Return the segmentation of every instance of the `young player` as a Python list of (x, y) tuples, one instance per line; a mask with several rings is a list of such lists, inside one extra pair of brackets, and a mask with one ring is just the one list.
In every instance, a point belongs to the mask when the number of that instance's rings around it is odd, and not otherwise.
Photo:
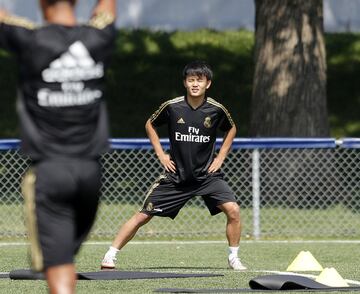
[[(245, 270), (246, 268), (239, 260), (238, 253), (241, 230), (239, 207), (234, 194), (224, 179), (220, 169), (229, 150), (236, 133), (236, 128), (230, 115), (225, 107), (213, 99), (206, 96), (206, 91), (211, 85), (213, 73), (207, 64), (200, 62), (192, 62), (185, 67), (183, 73), (183, 80), (187, 95), (164, 102), (159, 108), (147, 121), (145, 127), (156, 154), (166, 172), (151, 186), (141, 211), (136, 213), (122, 226), (109, 249), (105, 255), (101, 264), (101, 269), (111, 269), (115, 268), (116, 253), (134, 237), (138, 229), (151, 220), (153, 216), (169, 217), (174, 219), (186, 202), (196, 195), (202, 197), (211, 214), (214, 215), (220, 212), (224, 212), (227, 218), (226, 231), (229, 247), (228, 261), (230, 268), (237, 270)], [(168, 129), (170, 142), (170, 155), (164, 152), (155, 128), (162, 125), (166, 125)], [(214, 155), (216, 138), (218, 130), (225, 132), (223, 143), (217, 155)]]
[(98, 205), (100, 182), (100, 166), (98, 159), (101, 153), (108, 150), (108, 137), (107, 114), (103, 94), (105, 72), (116, 33), (114, 25), (116, 0), (98, 0), (89, 23), (78, 25), (75, 14), (75, 0), (41, 0), (40, 4), (46, 24), (40, 27), (24, 19), (0, 11), (0, 47), (10, 51), (16, 56), (20, 69), (17, 109), (20, 120), (22, 152), (32, 160), (32, 168), (23, 179), (23, 193), (25, 198), (28, 230), (31, 246), (32, 268), (37, 271), (44, 271), (51, 293), (74, 293), (76, 284), (74, 257), (90, 230), (94, 221)]

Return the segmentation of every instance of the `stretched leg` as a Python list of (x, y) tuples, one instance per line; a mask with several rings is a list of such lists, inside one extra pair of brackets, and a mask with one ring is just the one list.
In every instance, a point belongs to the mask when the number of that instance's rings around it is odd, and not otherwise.
[(240, 209), (236, 202), (228, 202), (218, 206), (218, 208), (222, 210), (225, 214), (227, 218), (226, 229), (226, 236), (228, 241), (229, 247), (229, 254), (228, 261), (230, 267), (236, 270), (244, 270), (247, 268), (242, 265), (238, 257), (238, 253), (241, 233)]
[(241, 229), (240, 212), (239, 206), (234, 202), (228, 202), (219, 206), (219, 207), (225, 214), (227, 218), (226, 231), (226, 236), (230, 247), (238, 247), (239, 245), (241, 233)]
[(139, 228), (147, 223), (151, 220), (152, 216), (146, 214), (141, 212), (138, 212), (132, 216), (120, 229), (117, 235), (113, 241), (112, 244), (107, 252), (104, 257), (101, 265), (101, 269), (114, 269), (115, 267), (116, 253), (122, 248), (134, 237), (137, 232)]
[(119, 250), (123, 247), (134, 237), (137, 232), (139, 228), (147, 223), (151, 220), (152, 216), (145, 214), (141, 212), (138, 212), (131, 217), (120, 229), (112, 244), (112, 247), (116, 248)]
[(71, 294), (75, 293), (76, 281), (77, 277), (76, 276), (75, 268), (74, 264), (67, 264), (63, 265), (50, 267), (46, 270), (46, 278), (48, 283), (49, 289), (51, 294)]
[(114, 269), (115, 267), (116, 253), (122, 248), (134, 237), (140, 227), (144, 225), (150, 221), (154, 215), (164, 217), (169, 217), (173, 219), (175, 218), (179, 211), (192, 196), (192, 193), (186, 192), (179, 188), (171, 181), (167, 180), (165, 176), (160, 176), (158, 180), (153, 183), (148, 192), (141, 212), (138, 212), (131, 217), (120, 229), (112, 244), (103, 259), (101, 266), (102, 269)]

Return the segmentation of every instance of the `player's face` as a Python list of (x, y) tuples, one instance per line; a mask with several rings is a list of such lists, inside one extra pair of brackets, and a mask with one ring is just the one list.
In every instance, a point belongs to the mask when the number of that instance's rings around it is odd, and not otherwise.
[(205, 91), (210, 87), (211, 83), (210, 79), (209, 81), (205, 76), (187, 76), (185, 80), (184, 81), (184, 85), (187, 90), (187, 94), (192, 97), (200, 97), (205, 95)]

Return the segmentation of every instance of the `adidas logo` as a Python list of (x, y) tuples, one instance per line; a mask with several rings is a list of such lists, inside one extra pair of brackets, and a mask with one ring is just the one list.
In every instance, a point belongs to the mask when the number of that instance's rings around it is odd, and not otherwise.
[(102, 63), (96, 64), (92, 57), (90, 56), (89, 52), (82, 42), (78, 41), (69, 46), (68, 50), (64, 53), (57, 59), (51, 62), (48, 69), (43, 70), (42, 76), (45, 82), (57, 82), (61, 83), (68, 82), (74, 82), (83, 81), (102, 78), (104, 75), (104, 67)]
[(183, 118), (181, 118), (176, 122), (179, 124), (185, 124), (185, 122)]

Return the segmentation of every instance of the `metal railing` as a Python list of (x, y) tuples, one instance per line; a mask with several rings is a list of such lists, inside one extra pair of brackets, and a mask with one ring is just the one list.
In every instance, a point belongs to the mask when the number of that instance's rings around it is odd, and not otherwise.
[[(238, 197), (243, 223), (243, 238), (360, 238), (360, 139), (352, 138), (337, 140), (330, 138), (321, 139), (285, 138), (259, 138), (255, 139), (237, 138), (222, 168), (230, 185)], [(97, 218), (92, 234), (92, 238), (112, 238), (122, 224), (141, 207), (147, 190), (151, 184), (163, 171), (147, 139), (111, 139), (112, 151), (102, 156), (103, 175), (102, 196)], [(21, 178), (29, 165), (29, 160), (18, 153), (19, 140), (1, 140), (0, 147), (0, 238), (23, 238), (26, 234), (23, 218), (22, 205), (23, 201), (20, 191)], [(138, 232), (137, 238), (225, 238), (225, 215), (210, 216), (200, 197), (194, 197), (184, 208), (175, 220), (164, 218), (155, 218)], [(169, 141), (161, 140), (165, 149), (169, 148)], [(217, 140), (219, 147), (222, 140)]]

